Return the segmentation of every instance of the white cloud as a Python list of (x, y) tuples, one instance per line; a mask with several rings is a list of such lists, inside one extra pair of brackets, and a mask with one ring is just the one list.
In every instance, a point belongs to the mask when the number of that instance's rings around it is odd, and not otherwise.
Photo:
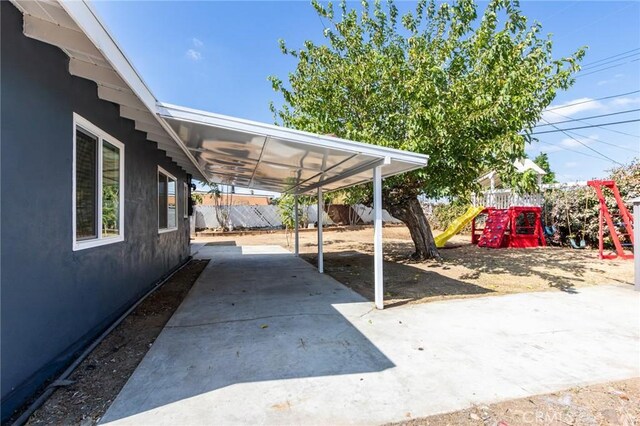
[(605, 106), (600, 102), (587, 97), (583, 98), (578, 98), (562, 104), (552, 105), (542, 114), (542, 119), (548, 122), (563, 121), (565, 118), (561, 116), (572, 116), (581, 112), (603, 109)]
[(546, 145), (542, 148), (541, 146), (540, 151), (540, 152), (551, 153), (562, 151), (564, 150), (560, 147), (558, 146)]
[(199, 61), (202, 59), (202, 55), (201, 52), (198, 51), (193, 49), (188, 49), (186, 52), (186, 57), (194, 61)]
[(560, 151), (563, 149), (558, 146), (546, 143), (537, 142), (533, 142), (525, 146), (526, 153), (531, 156), (536, 155), (541, 152), (550, 153)]
[(617, 79), (618, 78), (624, 77), (624, 74), (620, 73), (618, 75), (617, 73), (614, 77)]
[(619, 107), (624, 106), (628, 106), (638, 104), (640, 104), (640, 97), (623, 97), (621, 98), (615, 99), (611, 102), (611, 106), (617, 106)]
[(571, 148), (580, 147), (593, 143), (598, 137), (597, 133), (596, 135), (591, 135), (587, 137), (577, 136), (573, 136), (573, 139), (568, 137), (561, 140), (560, 145)]
[(194, 37), (193, 39), (192, 37), (192, 42), (193, 46), (197, 47), (201, 47), (205, 44), (199, 39)]
[(605, 85), (611, 83), (615, 81), (615, 79), (610, 79), (612, 80), (603, 80), (596, 82), (597, 86), (600, 86)]
[(578, 166), (579, 164), (577, 162), (573, 161), (568, 161), (570, 162), (567, 162), (563, 165), (567, 168), (574, 168)]

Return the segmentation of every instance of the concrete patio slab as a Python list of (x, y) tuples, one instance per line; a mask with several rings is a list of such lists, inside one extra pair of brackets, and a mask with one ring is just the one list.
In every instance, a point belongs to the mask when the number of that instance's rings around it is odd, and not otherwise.
[(569, 387), (630, 378), (640, 376), (640, 295), (630, 286), (606, 286), (578, 289), (578, 293), (546, 292), (407, 305), (381, 311), (373, 310), (373, 304), (279, 247), (200, 246), (198, 256), (212, 260), (105, 415), (103, 424), (377, 424), (457, 410), (478, 403), (488, 403), (555, 391)]

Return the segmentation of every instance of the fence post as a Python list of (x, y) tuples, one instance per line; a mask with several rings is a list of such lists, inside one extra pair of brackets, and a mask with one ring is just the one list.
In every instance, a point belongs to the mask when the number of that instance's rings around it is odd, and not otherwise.
[(323, 196), (322, 187), (318, 187), (317, 192), (317, 223), (318, 257), (317, 264), (319, 273), (324, 273), (323, 264), (323, 221), (324, 217), (323, 202)]
[(634, 225), (633, 223), (634, 243), (634, 288), (636, 291), (640, 291), (640, 250), (639, 252), (640, 244), (640, 197), (638, 197), (632, 200), (633, 205)]
[(295, 229), (294, 238), (294, 253), (296, 257), (299, 256), (299, 210), (298, 195), (294, 195), (294, 231)]

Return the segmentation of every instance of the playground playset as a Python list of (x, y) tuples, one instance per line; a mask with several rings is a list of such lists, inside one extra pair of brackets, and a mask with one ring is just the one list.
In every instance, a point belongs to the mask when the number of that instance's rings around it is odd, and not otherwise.
[[(555, 233), (553, 224), (547, 231), (542, 223), (542, 208), (537, 206), (511, 206), (504, 208), (473, 206), (457, 219), (441, 234), (435, 237), (436, 246), (442, 248), (450, 238), (471, 223), (471, 243), (486, 248), (527, 248), (543, 246), (547, 245), (546, 237), (552, 238)], [(586, 183), (595, 190), (600, 205), (599, 212), (599, 259), (634, 259), (632, 251), (634, 242), (633, 225), (633, 218), (625, 206), (615, 182), (611, 180), (591, 180)], [(613, 214), (607, 205), (604, 192), (605, 187), (610, 191), (617, 205), (617, 213)], [(574, 236), (570, 236), (569, 241), (572, 249), (583, 249), (587, 247), (583, 235), (578, 242)], [(604, 243), (606, 238), (610, 239), (615, 249), (609, 253), (605, 253)], [(481, 215), (485, 217), (483, 228), (478, 220)]]
[(541, 220), (542, 211), (540, 207), (524, 206), (513, 206), (506, 209), (485, 208), (481, 213), (486, 214), (486, 220), (483, 228), (479, 228), (475, 217), (472, 223), (472, 242), (480, 247), (493, 248), (507, 247), (512, 248), (529, 248), (541, 246), (547, 246)]
[[(540, 207), (526, 206), (514, 206), (504, 209), (477, 207), (471, 207), (461, 216), (457, 219), (441, 234), (435, 237), (436, 247), (443, 247), (450, 238), (461, 231), (464, 227), (471, 223), (472, 227), (472, 244), (476, 244), (480, 247), (493, 248), (522, 248), (546, 246), (541, 219), (542, 212)], [(486, 216), (484, 227), (480, 227), (477, 219), (482, 215)]]

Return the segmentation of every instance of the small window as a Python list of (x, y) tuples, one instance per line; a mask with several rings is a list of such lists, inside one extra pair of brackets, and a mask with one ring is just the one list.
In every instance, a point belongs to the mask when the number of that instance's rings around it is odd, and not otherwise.
[(124, 178), (124, 145), (94, 125), (78, 115), (74, 113), (73, 174), (73, 249), (76, 250), (108, 244), (124, 240), (123, 222)]
[(172, 231), (177, 229), (177, 187), (176, 178), (160, 167), (158, 167), (158, 226), (159, 232), (165, 232)]
[(183, 183), (183, 218), (188, 218), (189, 212), (188, 213), (189, 199), (189, 188), (187, 184), (188, 183)]

